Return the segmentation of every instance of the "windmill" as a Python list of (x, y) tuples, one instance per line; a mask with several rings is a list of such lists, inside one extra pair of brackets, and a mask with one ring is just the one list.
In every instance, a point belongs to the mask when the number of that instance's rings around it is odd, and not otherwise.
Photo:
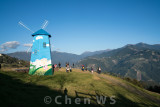
[(29, 74), (32, 75), (53, 75), (52, 65), (51, 60), (51, 52), (50, 39), (51, 35), (44, 30), (46, 27), (48, 23), (48, 21), (45, 21), (40, 30), (39, 30), (35, 32), (34, 32), (31, 30), (25, 25), (20, 21), (19, 24), (21, 25), (33, 33), (32, 35), (33, 37), (33, 45), (27, 50), (28, 52), (30, 48), (32, 48), (31, 55), (30, 65)]

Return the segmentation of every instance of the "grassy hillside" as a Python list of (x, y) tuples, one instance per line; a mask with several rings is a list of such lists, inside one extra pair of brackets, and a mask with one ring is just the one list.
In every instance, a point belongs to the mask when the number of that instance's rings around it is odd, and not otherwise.
[(25, 67), (29, 67), (29, 62), (17, 59), (18, 58), (7, 56), (9, 55), (3, 54), (0, 56), (0, 64), (2, 64), (2, 68), (9, 68), (13, 67), (11, 68)]
[[(23, 106), (50, 106), (54, 107), (59, 106), (70, 106), (68, 107), (83, 106), (89, 107), (98, 106), (102, 106), (125, 107), (145, 107), (147, 106), (152, 107), (156, 107), (160, 106), (160, 95), (156, 93), (150, 92), (146, 90), (136, 86), (128, 82), (117, 77), (115, 77), (105, 74), (98, 74), (96, 73), (92, 74), (89, 72), (82, 72), (81, 70), (77, 69), (73, 69), (73, 72), (67, 73), (66, 73), (64, 67), (57, 72), (55, 72), (53, 76), (35, 76), (37, 75), (32, 76), (25, 73), (9, 72), (0, 71), (0, 103), (1, 107), (8, 106), (14, 106), (18, 107)], [(96, 95), (99, 99), (101, 95), (102, 96), (107, 96), (105, 104), (98, 104), (97, 102)], [(45, 104), (44, 102), (44, 98), (45, 96), (49, 96), (52, 98), (52, 102), (49, 104)], [(65, 94), (67, 94), (69, 99), (70, 97), (71, 99), (71, 105), (69, 104), (65, 105)], [(58, 102), (62, 102), (62, 104), (58, 105), (55, 104), (55, 97), (57, 96), (61, 96), (63, 97), (58, 99)], [(91, 104), (83, 104), (86, 102), (85, 98), (89, 98), (91, 100)], [(80, 98), (81, 100), (80, 104), (76, 105), (75, 100), (76, 98)], [(113, 99), (117, 102), (114, 104), (109, 104), (114, 102)], [(63, 91), (66, 90), (68, 91)], [(111, 99), (109, 98), (112, 97)]]

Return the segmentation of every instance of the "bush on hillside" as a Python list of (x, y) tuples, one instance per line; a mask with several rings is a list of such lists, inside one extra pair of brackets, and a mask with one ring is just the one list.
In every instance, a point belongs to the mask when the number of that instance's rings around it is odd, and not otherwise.
[(135, 80), (137, 79), (132, 79), (128, 77), (124, 77), (126, 78), (122, 78), (125, 80), (132, 83), (133, 84), (142, 88), (143, 88), (143, 84), (139, 81)]
[(158, 93), (160, 93), (160, 86), (154, 85), (156, 86), (150, 86), (147, 90)]

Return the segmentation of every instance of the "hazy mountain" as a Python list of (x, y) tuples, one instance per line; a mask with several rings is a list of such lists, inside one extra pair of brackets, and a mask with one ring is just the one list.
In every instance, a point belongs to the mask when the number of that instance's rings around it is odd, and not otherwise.
[(12, 53), (6, 54), (12, 57), (14, 57), (22, 60), (29, 61), (30, 61), (31, 52), (30, 54), (30, 52), (26, 53), (28, 52), (16, 52)]
[(54, 51), (50, 54), (52, 54), (52, 63), (54, 64), (58, 64), (59, 62), (63, 65), (61, 66), (64, 66), (66, 62), (70, 62), (68, 63), (72, 64), (76, 62), (82, 58), (80, 55), (78, 55), (70, 53), (60, 52)]
[(95, 51), (93, 52), (87, 51), (81, 54), (81, 56), (86, 57), (94, 55), (100, 54), (104, 52), (108, 52), (112, 50), (111, 49), (107, 49), (105, 50)]
[[(74, 63), (72, 62), (76, 62), (81, 59), (81, 56), (74, 54), (62, 52), (53, 51), (52, 53), (51, 51), (52, 59), (52, 63), (54, 64), (58, 64), (60, 61), (62, 64), (63, 65), (67, 62)], [(7, 54), (12, 57), (13, 57), (27, 61), (30, 61), (31, 55), (30, 51), (29, 53), (25, 52), (17, 52), (13, 53)]]
[[(94, 55), (83, 59), (78, 62), (79, 67), (82, 64), (86, 65), (89, 67), (94, 66), (95, 69), (95, 71), (98, 66), (101, 66), (103, 72), (109, 72), (119, 74), (123, 76), (128, 77), (137, 78), (137, 71), (141, 73), (141, 79), (146, 81), (155, 81), (160, 82), (160, 46), (159, 44), (155, 45), (151, 45), (143, 43), (139, 43), (134, 45), (132, 44), (127, 45), (121, 48), (117, 49), (97, 55)], [(139, 73), (138, 75), (140, 75)], [(140, 76), (139, 77), (140, 79)]]
[[(54, 64), (58, 64), (60, 62), (62, 65), (63, 67), (67, 61), (68, 62), (71, 64), (75, 63), (81, 59), (82, 59), (88, 56), (99, 54), (101, 54), (101, 53), (110, 51), (109, 48), (108, 50), (104, 50), (92, 52), (86, 52), (80, 55), (73, 54), (71, 53), (61, 52), (55, 51), (51, 52), (52, 58), (52, 63)], [(17, 58), (22, 60), (29, 61), (30, 61), (31, 53), (29, 52), (30, 53), (24, 52), (17, 52), (13, 53), (10, 53), (8, 54), (9, 56)]]

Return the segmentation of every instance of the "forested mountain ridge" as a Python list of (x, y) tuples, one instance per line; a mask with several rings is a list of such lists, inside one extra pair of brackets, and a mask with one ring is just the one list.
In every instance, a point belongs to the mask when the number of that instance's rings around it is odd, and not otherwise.
[(99, 66), (101, 67), (103, 72), (106, 72), (115, 73), (125, 77), (137, 78), (137, 72), (140, 72), (141, 76), (140, 76), (141, 78), (139, 79), (146, 81), (153, 81), (160, 82), (160, 77), (159, 79), (160, 73), (160, 45), (150, 45), (142, 43), (137, 43), (139, 44), (131, 45), (127, 45), (121, 48), (113, 50), (109, 52), (96, 55), (85, 58), (77, 63), (79, 65), (83, 64), (89, 67), (93, 66), (95, 69)]

